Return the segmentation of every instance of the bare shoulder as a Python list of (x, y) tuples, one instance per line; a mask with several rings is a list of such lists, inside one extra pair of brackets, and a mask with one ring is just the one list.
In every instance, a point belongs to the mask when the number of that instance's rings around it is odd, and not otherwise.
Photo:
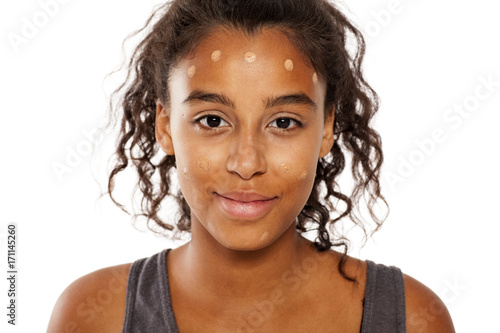
[(131, 264), (126, 264), (105, 268), (88, 274), (76, 280), (66, 288), (59, 298), (53, 310), (47, 333), (58, 333), (62, 332), (66, 333), (101, 332), (121, 332), (124, 318), (127, 280)]
[(407, 332), (411, 333), (428, 332), (451, 333), (455, 332), (451, 317), (445, 305), (439, 297), (430, 289), (412, 277), (405, 274), (404, 275), (406, 306), (406, 314)]

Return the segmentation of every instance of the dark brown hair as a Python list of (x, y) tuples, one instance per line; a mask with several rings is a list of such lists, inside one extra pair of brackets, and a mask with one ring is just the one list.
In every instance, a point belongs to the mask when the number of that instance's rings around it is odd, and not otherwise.
[[(108, 190), (113, 201), (123, 209), (113, 196), (116, 176), (131, 164), (138, 174), (138, 188), (142, 194), (140, 213), (134, 215), (146, 217), (150, 228), (155, 224), (165, 230), (176, 230), (175, 225), (158, 217), (162, 204), (167, 197), (175, 198), (180, 205), (180, 214), (175, 224), (179, 231), (190, 231), (190, 209), (180, 191), (176, 194), (171, 184), (171, 171), (175, 166), (175, 156), (163, 156), (155, 139), (155, 123), (157, 100), (168, 103), (169, 95), (167, 84), (170, 72), (180, 60), (194, 50), (197, 44), (213, 30), (222, 28), (240, 31), (251, 36), (265, 28), (276, 29), (284, 33), (299, 50), (327, 84), (325, 112), (335, 109), (335, 143), (329, 155), (319, 161), (313, 190), (305, 206), (297, 218), (297, 228), (298, 232), (317, 231), (316, 246), (321, 252), (335, 246), (344, 246), (344, 257), (339, 267), (342, 273), (347, 249), (346, 239), (341, 235), (337, 235), (334, 227), (337, 222), (346, 217), (362, 228), (367, 237), (366, 223), (362, 221), (359, 207), (363, 200), (375, 225), (373, 232), (378, 230), (385, 218), (379, 218), (375, 212), (375, 204), (380, 200), (387, 206), (386, 201), (381, 194), (379, 176), (383, 158), (380, 135), (370, 127), (370, 122), (378, 109), (378, 96), (364, 80), (361, 69), (365, 48), (365, 43), (362, 35), (336, 6), (325, 0), (175, 0), (160, 7), (151, 17), (143, 29), (150, 31), (136, 49), (128, 65), (128, 76), (123, 85), (114, 94), (122, 97), (115, 111), (121, 120), (121, 126), (115, 165), (109, 177)], [(346, 166), (346, 152), (351, 156), (350, 164), (354, 183), (352, 191), (349, 195), (341, 193), (337, 179)], [(339, 209), (340, 201), (345, 208)], [(331, 213), (337, 213), (335, 217), (331, 218)]]

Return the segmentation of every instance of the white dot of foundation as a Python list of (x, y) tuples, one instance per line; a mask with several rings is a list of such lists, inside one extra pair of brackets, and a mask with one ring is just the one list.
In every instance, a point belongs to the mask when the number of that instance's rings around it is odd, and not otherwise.
[(256, 59), (256, 55), (255, 54), (251, 52), (247, 52), (245, 55), (245, 60), (247, 63), (251, 63), (255, 62)]
[(302, 172), (302, 173), (299, 178), (299, 180), (303, 180), (302, 181), (306, 179), (308, 175), (307, 171), (306, 171)]
[(211, 160), (207, 157), (201, 157), (197, 162), (197, 167), (205, 171), (209, 171), (211, 168)]
[(283, 163), (280, 167), (280, 171), (286, 174), (288, 174), (290, 172), (291, 168), (289, 164), (287, 163)]
[(294, 67), (294, 64), (292, 60), (291, 59), (287, 59), (285, 62), (285, 66), (286, 70), (290, 72), (293, 71)]
[(189, 67), (188, 72), (188, 76), (191, 78), (193, 78), (196, 73), (196, 66), (192, 65), (193, 66)]
[(315, 84), (317, 84), (319, 80), (318, 77), (317, 73), (315, 72), (313, 75), (312, 79)]
[(216, 50), (212, 53), (211, 58), (213, 62), (217, 62), (220, 61), (222, 53), (220, 50)]

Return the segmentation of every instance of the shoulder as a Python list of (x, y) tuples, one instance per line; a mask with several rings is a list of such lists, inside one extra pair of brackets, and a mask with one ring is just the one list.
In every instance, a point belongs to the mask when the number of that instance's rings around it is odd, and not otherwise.
[(127, 279), (131, 264), (122, 265), (105, 268), (86, 275), (76, 280), (66, 288), (59, 298), (55, 306), (49, 323), (48, 332), (66, 332), (70, 333), (97, 332), (121, 332), (125, 313)]
[(449, 333), (455, 332), (451, 317), (445, 305), (439, 297), (430, 289), (415, 279), (410, 276), (403, 274), (405, 286), (406, 310), (406, 324), (408, 333), (427, 332), (432, 332)]

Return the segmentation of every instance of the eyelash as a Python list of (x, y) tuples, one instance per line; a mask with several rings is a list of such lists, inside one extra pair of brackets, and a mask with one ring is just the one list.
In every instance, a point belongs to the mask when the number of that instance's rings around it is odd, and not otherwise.
[(200, 129), (207, 131), (212, 131), (216, 130), (221, 127), (211, 127), (207, 124), (209, 123), (205, 124), (203, 122), (204, 120), (208, 121), (209, 118), (216, 118), (222, 122), (227, 123), (222, 117), (214, 115), (206, 115), (195, 120), (194, 123), (198, 125)]
[[(208, 126), (208, 122), (207, 124), (202, 123), (205, 121), (205, 122), (210, 118), (216, 118), (222, 122), (227, 124), (227, 123), (222, 117), (214, 115), (207, 115), (194, 120), (193, 123), (196, 124), (201, 130), (209, 132), (216, 131), (221, 127), (212, 127)], [(295, 125), (290, 128), (280, 128), (276, 126), (270, 126), (274, 128), (275, 128), (281, 132), (284, 133), (293, 131), (304, 126), (303, 125), (302, 123), (296, 119), (289, 117), (281, 117), (276, 119), (270, 124), (272, 124), (280, 120), (289, 120), (293, 123), (295, 123)]]
[(296, 124), (293, 126), (289, 128), (280, 128), (276, 126), (272, 126), (277, 129), (281, 132), (290, 132), (299, 128), (303, 127), (303, 124), (299, 121), (293, 118), (287, 117), (280, 117), (273, 121), (271, 124), (276, 122), (280, 120), (288, 120)]

